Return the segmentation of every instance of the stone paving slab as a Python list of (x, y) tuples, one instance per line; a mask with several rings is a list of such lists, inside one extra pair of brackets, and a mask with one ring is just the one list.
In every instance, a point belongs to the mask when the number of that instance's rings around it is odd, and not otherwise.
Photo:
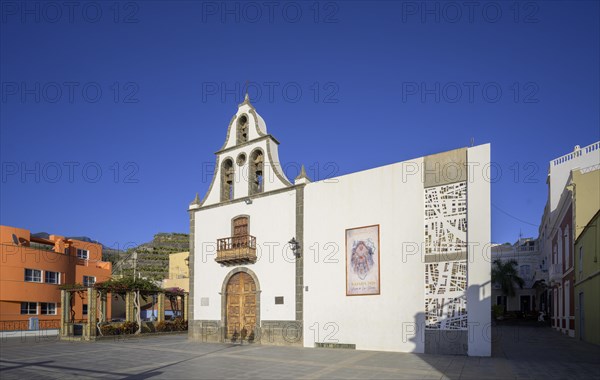
[(85, 378), (130, 379), (190, 378), (205, 379), (542, 379), (600, 379), (600, 347), (578, 341), (546, 328), (518, 327), (496, 327), (493, 332), (493, 358), (396, 353), (353, 350), (281, 347), (255, 344), (251, 345), (213, 344), (190, 341), (183, 335), (127, 339), (106, 340), (94, 342), (68, 342), (51, 339), (2, 339), (0, 347), (0, 376), (1, 380), (16, 379), (76, 379)]

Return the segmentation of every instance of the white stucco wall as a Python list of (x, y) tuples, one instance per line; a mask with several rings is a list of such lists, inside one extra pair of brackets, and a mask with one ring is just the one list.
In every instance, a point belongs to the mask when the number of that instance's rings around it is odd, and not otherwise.
[(468, 287), (467, 293), (468, 327), (469, 338), (468, 343), (468, 356), (491, 356), (491, 243), (491, 201), (489, 164), (490, 160), (490, 143), (469, 148), (467, 154), (468, 164), (470, 169), (467, 184), (467, 215), (468, 227), (467, 236), (469, 248), (467, 277)]
[[(403, 162), (306, 185), (305, 191), (305, 204), (304, 285), (309, 287), (304, 293), (304, 346), (313, 347), (315, 342), (330, 342), (356, 344), (356, 349), (423, 352), (422, 329), (415, 328), (424, 324), (424, 265), (420, 254), (403, 254), (403, 242), (422, 244), (423, 238), (424, 190), (420, 175), (408, 175), (403, 182)], [(345, 229), (380, 224), (380, 295), (358, 296), (346, 296)], [(422, 159), (412, 160), (412, 169), (415, 165), (421, 166)], [(325, 256), (332, 253), (334, 248), (337, 252), (326, 261)], [(319, 256), (314, 257), (318, 247)]]
[[(424, 238), (423, 224), (424, 212), (424, 189), (420, 171), (413, 175), (415, 167), (421, 167), (423, 158), (412, 160), (307, 185), (305, 189), (305, 264), (304, 285), (309, 287), (304, 293), (304, 346), (313, 347), (315, 342), (355, 344), (357, 349), (411, 352), (424, 352), (424, 263), (421, 251)], [(491, 355), (490, 328), (491, 295), (489, 250), (490, 244), (490, 190), (487, 171), (490, 157), (490, 144), (468, 149), (468, 160), (477, 170), (472, 170), (468, 183), (468, 236), (469, 246), (467, 303), (469, 327), (469, 356), (487, 356)], [(346, 296), (345, 229), (380, 224), (380, 294), (367, 296)], [(333, 246), (338, 250), (327, 262), (324, 257), (332, 252)], [(411, 251), (415, 244), (420, 247), (418, 252)], [(318, 246), (320, 255), (314, 258)]]
[[(295, 217), (296, 191), (292, 189), (281, 193), (254, 199), (252, 204), (248, 205), (243, 202), (202, 210), (196, 212), (195, 239), (194, 288), (194, 320), (221, 320), (221, 297), (222, 285), (227, 274), (236, 267), (225, 267), (215, 262), (217, 239), (232, 236), (231, 219), (239, 215), (250, 215), (250, 234), (257, 238), (257, 263), (245, 266), (257, 275), (260, 285), (261, 320), (295, 320), (295, 264), (287, 243), (295, 234)], [(284, 296), (284, 305), (275, 305), (274, 296)], [(201, 306), (202, 297), (209, 297), (209, 306)], [(279, 244), (272, 248), (269, 255), (268, 243)]]

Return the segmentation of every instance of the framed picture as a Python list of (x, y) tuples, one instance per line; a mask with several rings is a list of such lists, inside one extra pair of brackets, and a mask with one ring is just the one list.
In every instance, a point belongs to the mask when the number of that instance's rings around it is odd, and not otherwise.
[(372, 225), (370, 226), (346, 229), (346, 296), (369, 295), (376, 295), (380, 294), (380, 266), (379, 225)]

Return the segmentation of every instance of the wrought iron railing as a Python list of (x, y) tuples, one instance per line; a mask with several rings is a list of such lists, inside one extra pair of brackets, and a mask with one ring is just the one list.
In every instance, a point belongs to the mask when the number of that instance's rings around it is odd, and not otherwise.
[[(30, 320), (5, 320), (0, 322), (0, 331), (25, 331), (30, 330)], [(59, 329), (60, 329), (60, 319), (54, 319), (52, 320), (38, 320), (37, 326), (38, 328), (34, 330)]]

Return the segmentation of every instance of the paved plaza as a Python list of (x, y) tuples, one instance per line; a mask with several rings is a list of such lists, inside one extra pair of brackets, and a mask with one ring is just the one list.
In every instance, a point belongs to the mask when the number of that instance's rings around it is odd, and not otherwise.
[(186, 335), (160, 336), (122, 340), (105, 340), (91, 343), (11, 338), (2, 340), (0, 359), (0, 376), (1, 380), (40, 378), (86, 378), (135, 379), (169, 378), (182, 379), (377, 379), (600, 379), (600, 347), (584, 343), (564, 336), (547, 328), (533, 327), (506, 327), (494, 327), (493, 358), (483, 358), (333, 349), (280, 347), (263, 345), (208, 344), (188, 341)]

